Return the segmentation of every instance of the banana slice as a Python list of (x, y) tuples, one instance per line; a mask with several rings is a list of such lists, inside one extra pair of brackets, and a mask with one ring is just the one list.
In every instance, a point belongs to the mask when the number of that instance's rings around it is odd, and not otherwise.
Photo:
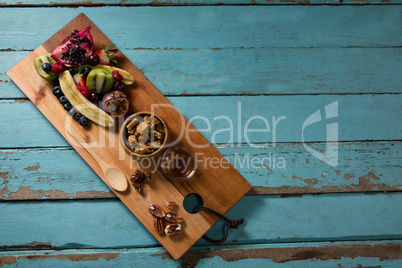
[(78, 90), (71, 74), (69, 71), (65, 71), (59, 75), (59, 81), (61, 89), (65, 96), (74, 108), (80, 113), (85, 116), (90, 120), (102, 126), (109, 127), (114, 126), (114, 121), (112, 117), (108, 114), (96, 106), (84, 97)]
[(112, 72), (116, 70), (119, 71), (119, 75), (120, 73), (123, 77), (123, 78), (122, 82), (126, 85), (130, 85), (134, 83), (134, 79), (132, 75), (126, 71), (122, 69), (115, 67), (114, 67), (107, 65), (97, 65), (93, 67), (89, 66), (90, 67), (93, 69), (104, 69), (109, 71)]

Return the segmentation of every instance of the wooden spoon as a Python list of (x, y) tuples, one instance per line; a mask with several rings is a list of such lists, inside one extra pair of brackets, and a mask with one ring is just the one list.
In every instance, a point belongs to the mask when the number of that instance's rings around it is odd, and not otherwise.
[(87, 143), (83, 142), (81, 142), (73, 135), (71, 131), (71, 127), (67, 126), (65, 128), (76, 141), (91, 155), (101, 168), (108, 185), (112, 188), (118, 191), (124, 191), (127, 189), (128, 185), (127, 180), (124, 174), (118, 169), (110, 165), (104, 161), (95, 153), (93, 149), (89, 147)]

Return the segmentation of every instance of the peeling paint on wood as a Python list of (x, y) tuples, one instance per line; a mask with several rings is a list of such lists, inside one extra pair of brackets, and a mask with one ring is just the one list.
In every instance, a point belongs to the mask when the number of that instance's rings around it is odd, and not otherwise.
[(24, 103), (30, 100), (28, 99), (15, 99), (15, 102), (18, 103)]
[(172, 2), (166, 1), (161, 1), (155, 0), (151, 2), (149, 2), (149, 5), (172, 5)]
[[(241, 96), (201, 97), (172, 97), (168, 98), (193, 124), (196, 128), (203, 129), (205, 121), (196, 118), (203, 115), (211, 124), (211, 130), (201, 132), (210, 143), (219, 143), (223, 144), (237, 142), (263, 143), (272, 142), (276, 133), (275, 142), (298, 142), (302, 140), (301, 129), (304, 121), (312, 114), (326, 105), (337, 101), (339, 105), (339, 125), (340, 141), (363, 140), (398, 140), (402, 131), (402, 125), (396, 123), (402, 116), (402, 95), (382, 94), (384, 95), (325, 95), (313, 96), (309, 95), (301, 96), (257, 96), (245, 97)], [(3, 130), (0, 146), (4, 148), (52, 146), (64, 146), (68, 144), (44, 116), (29, 102), (16, 105), (14, 101), (8, 100), (0, 100), (0, 113), (6, 114), (13, 109), (17, 113), (27, 115), (16, 121), (9, 117), (3, 117), (0, 126)], [(259, 133), (249, 133), (246, 138), (244, 131), (244, 123), (257, 114), (262, 115), (268, 120), (277, 119), (282, 116), (289, 118), (280, 121), (275, 131), (271, 130), (263, 135)], [(326, 137), (325, 121), (319, 123), (310, 125), (304, 133), (304, 142), (317, 141), (325, 141)], [(218, 116), (227, 116), (233, 124), (233, 135), (229, 135), (227, 131), (217, 132), (228, 127), (228, 120), (217, 120)], [(259, 122), (253, 122), (247, 127), (254, 129), (254, 123), (259, 124)], [(372, 129), (372, 125), (384, 126)], [(241, 115), (237, 112), (241, 104)], [(46, 136), (39, 134), (46, 131)], [(237, 131), (240, 125), (242, 131)], [(237, 120), (240, 115), (242, 120)], [(325, 151), (325, 147), (320, 149)]]
[[(122, 50), (130, 60), (146, 73), (147, 78), (165, 95), (173, 95), (177, 96), (182, 94), (193, 95), (250, 95), (267, 94), (271, 95), (308, 94), (325, 94), (396, 93), (400, 83), (397, 70), (402, 69), (402, 50), (395, 48), (355, 48), (351, 49), (339, 48), (257, 48), (251, 49), (223, 48), (219, 50), (205, 49), (192, 49), (170, 48), (166, 50), (154, 48)], [(0, 53), (0, 61), (5, 63), (0, 66), (0, 72), (4, 73), (12, 67), (11, 63), (18, 62), (26, 52), (17, 51), (12, 53)], [(3, 84), (0, 93), (0, 98), (24, 98), (23, 93), (12, 83)], [(253, 73), (253, 79), (247, 79), (243, 76), (247, 73)], [(9, 80), (8, 75), (0, 75), (0, 79), (4, 81)], [(343, 84), (333, 77), (342, 77)], [(353, 72), (349, 70), (362, 70), (357, 72)]]
[(56, 249), (56, 247), (51, 245), (51, 243), (47, 243), (34, 241), (26, 244), (15, 246), (4, 246), (4, 245), (0, 247), (0, 250), (10, 251), (17, 250), (21, 251), (24, 250), (39, 250), (52, 249)]
[[(0, 30), (0, 35), (4, 36), (10, 28), (19, 34), (30, 33), (26, 38), (4, 38), (0, 40), (0, 49), (9, 48), (19, 50), (33, 49), (55, 33), (57, 27), (42, 27), (41, 21), (33, 19), (19, 20), (12, 19), (30, 14), (33, 18), (37, 16), (52, 17), (52, 25), (65, 25), (70, 19), (83, 12), (97, 25), (102, 25), (102, 30), (111, 40), (115, 40), (123, 46), (116, 44), (119, 49), (138, 47), (170, 47), (193, 48), (228, 47), (259, 47), (263, 45), (271, 48), (296, 47), (346, 47), (350, 46), (373, 47), (381, 47), (400, 46), (401, 42), (400, 25), (400, 10), (399, 6), (375, 5), (365, 6), (363, 10), (354, 6), (340, 6), (335, 8), (328, 6), (314, 6), (307, 8), (289, 3), (291, 7), (275, 6), (267, 8), (252, 5), (224, 8), (217, 6), (209, 6), (196, 9), (192, 6), (168, 9), (148, 7), (123, 9), (119, 6), (105, 8), (99, 7), (79, 7), (75, 9), (64, 9), (50, 8), (46, 9), (28, 8), (15, 8), (12, 13), (8, 7), (0, 10), (0, 22), (3, 26)], [(110, 14), (119, 14), (116, 19), (111, 19), (104, 23), (104, 19), (110, 17)], [(317, 13), (322, 20), (328, 23), (317, 23)], [(121, 27), (121, 22), (124, 22), (124, 31), (115, 31)], [(193, 23), (181, 23), (189, 20)], [(366, 34), (369, 27), (371, 34)], [(382, 20), (372, 20), (378, 17)], [(181, 25), (178, 32), (177, 25)]]
[[(401, 185), (401, 129), (391, 124), (401, 118), (399, 70), (401, 66), (400, 28), (391, 26), (400, 24), (400, 0), (351, 0), (339, 1), (259, 0), (211, 2), (157, 1), (147, 2), (124, 0), (118, 3), (107, 0), (52, 2), (34, 0), (14, 3), (9, 1), (0, 4), (25, 7), (0, 9), (0, 35), (5, 36), (12, 28), (16, 35), (29, 30), (27, 37), (0, 39), (0, 98), (20, 98), (2, 101), (2, 114), (21, 111), (28, 116), (20, 127), (14, 128), (15, 120), (2, 121), (2, 147), (49, 147), (45, 149), (19, 149), (1, 153), (0, 176), (0, 199), (27, 202), (0, 202), (1, 211), (8, 217), (0, 217), (0, 244), (5, 243), (0, 254), (0, 266), (32, 264), (40, 266), (54, 260), (54, 268), (73, 262), (78, 266), (114, 265), (114, 261), (132, 264), (125, 251), (105, 250), (95, 252), (51, 250), (59, 248), (116, 247), (133, 247), (137, 261), (162, 267), (177, 264), (159, 249), (143, 248), (157, 245), (154, 239), (122, 206), (115, 197), (69, 148), (50, 148), (68, 145), (54, 133), (44, 118), (35, 117), (35, 108), (5, 75), (9, 66), (42, 41), (41, 37), (53, 34), (54, 27), (41, 27), (40, 21), (23, 19), (23, 14), (52, 16), (54, 25), (64, 24), (66, 18), (84, 10), (99, 25), (110, 12), (117, 12), (122, 16), (103, 26), (112, 39), (120, 41), (125, 52), (165, 94), (184, 97), (173, 97), (174, 102), (189, 115), (200, 114), (200, 110), (194, 111), (194, 103), (213, 107), (236, 100), (225, 95), (241, 95), (241, 101), (260, 94), (248, 103), (253, 108), (257, 104), (283, 102), (288, 103), (286, 95), (352, 94), (357, 96), (336, 98), (347, 100), (341, 105), (350, 107), (339, 121), (344, 141), (339, 143), (340, 163), (336, 169), (324, 165), (305, 151), (299, 136), (287, 136), (289, 128), (281, 133), (282, 143), (274, 150), (266, 137), (258, 142), (269, 144), (260, 148), (219, 148), (227, 158), (247, 154), (262, 158), (272, 151), (285, 157), (289, 166), (286, 172), (262, 163), (258, 168), (237, 167), (254, 186), (247, 197), (229, 212), (229, 217), (247, 216), (246, 224), (231, 234), (229, 244), (279, 242), (266, 248), (258, 248), (254, 245), (212, 247), (191, 251), (183, 257), (181, 267), (201, 265), (221, 266), (229, 265), (269, 267), (273, 264), (338, 267), (344, 266), (365, 267), (401, 267), (402, 243), (370, 244), (362, 240), (353, 245), (336, 243), (318, 246), (313, 242), (289, 248), (287, 241), (326, 241), (356, 239), (399, 239), (401, 235), (400, 197)], [(104, 5), (207, 5), (250, 4), (255, 7), (205, 7), (201, 9), (179, 8), (95, 8)], [(296, 5), (337, 5), (342, 4), (360, 5), (391, 3), (395, 6), (357, 7), (314, 7), (304, 8)], [(343, 122), (351, 114), (358, 117), (363, 106), (362, 115), (374, 114), (374, 118), (355, 126), (353, 121)], [(325, 152), (325, 143), (316, 143), (326, 132), (320, 131), (306, 144), (320, 151)], [(171, 26), (191, 18), (191, 24), (181, 24), (181, 33), (176, 35)], [(76, 9), (36, 8), (39, 4), (77, 7)], [(104, 200), (45, 201), (41, 202), (27, 200), (62, 199), (83, 199), (99, 198)], [(320, 104), (332, 99), (328, 97), (306, 96)], [(286, 9), (282, 7), (263, 8), (254, 6), (263, 4), (290, 5)], [(204, 95), (221, 95), (221, 99), (209, 106), (210, 99)], [(114, 31), (121, 20), (127, 23), (126, 31)], [(304, 193), (346, 193), (341, 195), (304, 195)], [(288, 118), (300, 124), (294, 117), (298, 109), (294, 107)], [(326, 23), (316, 24), (317, 14), (325, 18)], [(253, 81), (245, 80), (244, 73), (253, 73)], [(270, 109), (282, 112), (273, 105), (262, 112), (269, 114)], [(50, 138), (41, 136), (39, 129), (46, 132)], [(216, 143), (225, 143), (227, 137), (223, 136)], [(29, 128), (27, 122), (39, 128)], [(385, 131), (373, 129), (371, 124)], [(347, 194), (359, 192), (366, 194)]]
[(41, 165), (37, 164), (33, 166), (28, 166), (25, 168), (23, 169), (28, 170), (37, 170), (41, 167), (39, 166)]
[[(362, 2), (366, 4), (399, 4), (400, 0), (376, 0), (372, 1), (360, 0), (332, 0), (334, 1), (318, 0), (307, 1), (299, 0), (294, 1), (284, 0), (252, 0), (251, 3), (244, 0), (219, 0), (213, 1), (197, 0), (187, 1), (175, 0), (167, 3), (170, 5), (180, 6), (197, 5), (239, 5), (255, 4), (256, 5), (268, 5), (273, 4), (278, 5), (299, 4), (303, 5), (307, 2), (314, 5), (345, 5), (354, 4)], [(9, 1), (0, 3), (0, 6), (17, 7), (25, 7), (48, 6), (54, 7), (63, 6), (67, 6), (72, 8), (80, 6), (94, 7), (101, 6), (130, 6), (159, 5), (163, 6), (165, 2), (164, 1), (158, 2), (149, 2), (149, 0), (123, 0), (117, 3), (111, 0), (102, 0), (66, 2), (59, 2), (35, 0), (28, 1), (23, 1), (16, 2)]]
[(380, 180), (380, 178), (371, 172), (370, 171), (367, 175), (367, 177), (375, 180)]
[(92, 1), (88, 0), (90, 1), (81, 1), (65, 3), (66, 2), (51, 2), (51, 5), (64, 7), (65, 6), (72, 7), (72, 8), (80, 6), (85, 6), (94, 7), (105, 6), (105, 4), (101, 2), (95, 3), (97, 2)]
[(6, 200), (31, 200), (54, 199), (54, 200), (61, 199), (102, 199), (117, 198), (115, 194), (111, 191), (87, 191), (83, 192), (81, 191), (73, 193), (67, 193), (57, 189), (42, 190), (42, 189), (37, 190), (33, 190), (30, 186), (20, 186), (17, 191), (10, 192), (10, 191), (7, 187), (3, 188), (1, 192), (0, 191), (0, 196), (7, 196)]
[(367, 174), (366, 176), (360, 177), (358, 184), (352, 184), (349, 186), (323, 186), (319, 188), (312, 187), (317, 184), (317, 180), (303, 180), (310, 186), (300, 187), (283, 186), (279, 187), (271, 187), (253, 186), (251, 190), (248, 193), (248, 195), (276, 194), (308, 194), (330, 193), (355, 192), (391, 192), (402, 191), (402, 185), (389, 185), (373, 183), (368, 178)]
[(36, 261), (38, 260), (42, 260), (46, 259), (55, 258), (59, 260), (69, 260), (74, 262), (91, 261), (97, 260), (104, 259), (108, 261), (112, 259), (115, 259), (119, 257), (119, 253), (95, 253), (91, 254), (59, 254), (37, 255), (25, 255), (16, 257), (14, 256), (0, 256), (0, 267), (3, 267), (5, 265), (11, 265), (17, 263), (21, 259), (27, 259)]
[[(402, 185), (400, 181), (402, 142), (378, 142), (339, 143), (340, 162), (337, 168), (339, 175), (331, 168), (308, 154), (301, 143), (280, 143), (275, 148), (270, 144), (262, 145), (258, 148), (253, 148), (244, 144), (240, 146), (216, 145), (221, 154), (237, 167), (239, 172), (254, 186), (248, 195), (267, 194), (271, 195), (280, 194), (316, 193), (357, 192), (393, 192), (402, 190)], [(2, 181), (0, 185), (0, 200), (38, 199), (115, 198), (109, 188), (105, 185), (85, 162), (70, 147), (64, 148), (28, 149), (5, 150), (0, 151), (0, 157), (3, 161), (0, 169)], [(285, 158), (287, 169), (280, 169), (267, 161), (261, 163), (257, 167), (240, 165), (239, 161), (247, 157), (252, 158), (266, 158), (271, 153)], [(309, 146), (317, 148), (325, 147), (324, 143), (309, 143)], [(33, 170), (27, 170), (27, 163), (34, 166), (39, 165), (41, 169)], [(377, 165), (372, 165), (374, 158)], [(307, 158), (310, 164), (305, 164)]]
[[(309, 247), (287, 248), (275, 248), (239, 250), (228, 250), (224, 249), (220, 250), (200, 251), (189, 251), (181, 258), (182, 262), (181, 267), (196, 267), (199, 261), (209, 258), (219, 257), (228, 262), (235, 262), (240, 260), (253, 259), (269, 259), (277, 263), (285, 263), (295, 261), (315, 259), (324, 261), (334, 259), (349, 258), (353, 259), (357, 257), (368, 257), (377, 258), (381, 260), (389, 260), (402, 259), (402, 244), (386, 244), (384, 245), (375, 245), (333, 246)], [(163, 253), (159, 255), (164, 259), (171, 259), (172, 257), (167, 253)]]
[[(147, 267), (151, 265), (155, 267), (199, 267), (222, 267), (226, 268), (251, 266), (256, 267), (308, 267), (312, 268), (333, 267), (399, 267), (402, 262), (400, 258), (389, 257), (382, 259), (376, 256), (384, 254), (385, 248), (389, 247), (391, 253), (395, 252), (395, 245), (400, 245), (399, 241), (381, 241), (375, 242), (357, 241), (359, 242), (309, 243), (293, 243), (227, 246), (212, 246), (194, 247), (186, 259), (175, 261), (165, 254), (163, 249), (159, 247), (123, 249), (100, 249), (66, 250), (17, 251), (5, 252), (0, 256), (0, 260), (4, 259), (6, 263), (11, 263), (16, 266), (29, 267), (35, 266), (58, 267), (72, 266), (83, 267)], [(338, 254), (348, 249), (353, 253), (359, 254), (364, 250), (368, 251), (361, 256), (338, 258)], [(281, 263), (281, 256), (271, 256), (276, 252), (281, 253), (293, 259)], [(378, 255), (369, 248), (375, 248), (381, 251)], [(194, 259), (188, 259), (194, 251)], [(300, 253), (303, 251), (317, 252), (315, 253)], [(247, 253), (251, 253), (251, 258), (246, 258)], [(109, 258), (112, 254), (119, 254), (118, 256)], [(319, 258), (308, 258), (310, 254)], [(367, 247), (358, 247), (358, 243)], [(301, 254), (303, 259), (297, 260)], [(205, 252), (211, 250), (211, 255)], [(330, 259), (323, 260), (326, 256)], [(100, 259), (95, 258), (102, 255)]]
[[(246, 196), (225, 215), (232, 219), (246, 218), (246, 223), (230, 233), (226, 244), (242, 244), (317, 241), (399, 239), (402, 226), (402, 212), (399, 208), (402, 197), (401, 193), (367, 195), (363, 194), (344, 194), (304, 195), (300, 197), (282, 198), (278, 196)], [(7, 216), (0, 219), (0, 244), (4, 246), (19, 245), (24, 245), (33, 241), (48, 243), (58, 248), (117, 248), (146, 247), (158, 245), (157, 241), (145, 228), (125, 207), (119, 200), (103, 200), (94, 201), (86, 200), (68, 200), (55, 202), (49, 201), (33, 202), (0, 202), (0, 211)], [(207, 233), (212, 237), (219, 237), (222, 231), (218, 223)], [(196, 245), (209, 245), (207, 241), (201, 240)], [(184, 218), (192, 216), (185, 214)]]
[(354, 177), (354, 175), (348, 174), (344, 174), (344, 179), (347, 180), (352, 179), (350, 178)]

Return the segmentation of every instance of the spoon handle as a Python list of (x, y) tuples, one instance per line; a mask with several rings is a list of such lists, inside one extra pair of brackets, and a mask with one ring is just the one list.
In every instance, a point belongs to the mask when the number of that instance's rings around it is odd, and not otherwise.
[(89, 145), (88, 143), (81, 141), (75, 136), (72, 134), (72, 130), (70, 125), (66, 125), (65, 128), (69, 134), (73, 137), (74, 140), (82, 146), (82, 148), (86, 150), (98, 164), (102, 170), (105, 179), (105, 183), (110, 187), (118, 191), (124, 191), (127, 189), (128, 185), (126, 178), (122, 172), (114, 167), (108, 164), (99, 157), (95, 152)]
[[(80, 143), (83, 147), (94, 159), (102, 168), (102, 170), (105, 165), (105, 162), (92, 150), (93, 149), (89, 147), (85, 147), (84, 148), (83, 143), (79, 142), (76, 138), (76, 141)], [(85, 142), (84, 145), (87, 145)]]
[(103, 170), (106, 164), (94, 151), (88, 144), (88, 143), (81, 141), (74, 135), (73, 136), (71, 125), (66, 125), (65, 128), (69, 134), (73, 137), (75, 141), (81, 145), (92, 157), (98, 164), (102, 169), (103, 173), (105, 171)]

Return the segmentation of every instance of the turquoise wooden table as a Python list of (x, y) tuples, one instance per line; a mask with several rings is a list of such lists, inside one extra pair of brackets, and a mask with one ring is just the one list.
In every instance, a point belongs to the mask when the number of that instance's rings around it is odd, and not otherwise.
[[(88, 1), (80, 2), (68, 1), (25, 0), (21, 2), (8, 1), (0, 3), (0, 231), (0, 267), (175, 267), (402, 267), (402, 85), (402, 0), (289, 1), (275, 0), (183, 1)], [(253, 187), (226, 215), (231, 218), (246, 218), (245, 223), (231, 233), (223, 245), (213, 245), (201, 239), (180, 260), (175, 261), (120, 201), (9, 78), (6, 72), (81, 12), (85, 13), (122, 51), (144, 74), (236, 168)], [(206, 234), (216, 238), (222, 235), (220, 222)]]

